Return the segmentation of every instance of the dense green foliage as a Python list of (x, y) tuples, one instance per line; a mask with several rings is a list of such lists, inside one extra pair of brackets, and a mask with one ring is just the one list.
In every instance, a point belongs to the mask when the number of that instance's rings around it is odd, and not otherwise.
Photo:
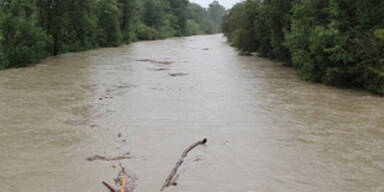
[(12, 67), (21, 67), (35, 63), (46, 56), (69, 52), (85, 50), (93, 48), (116, 46), (138, 40), (151, 40), (177, 36), (192, 35), (219, 32), (220, 19), (226, 10), (214, 0), (208, 10), (186, 0), (66, 0), (0, 0), (0, 69)]
[(228, 14), (224, 17), (223, 30), (229, 41), (242, 52), (258, 52), (260, 55), (281, 61), (287, 65), (294, 67), (302, 78), (309, 81), (325, 83), (332, 85), (352, 87), (362, 87), (379, 94), (384, 94), (384, 1), (378, 0), (357, 1), (339, 0), (248, 0), (233, 7)]
[(5, 68), (11, 66), (20, 67), (25, 66), (30, 63), (36, 63), (38, 60), (46, 55), (44, 48), (49, 44), (49, 37), (36, 25), (37, 21), (36, 19), (37, 15), (34, 13), (36, 9), (34, 2), (30, 0), (16, 0), (14, 1), (4, 1), (2, 7), (0, 7), (0, 26), (1, 24), (0, 33), (0, 68)]

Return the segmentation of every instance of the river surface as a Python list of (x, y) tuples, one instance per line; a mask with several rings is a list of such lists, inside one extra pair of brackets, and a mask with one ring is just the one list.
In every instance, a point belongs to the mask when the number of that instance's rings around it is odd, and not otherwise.
[[(188, 157), (180, 170), (178, 185), (166, 191), (175, 192), (384, 192), (384, 99), (361, 91), (340, 89), (301, 81), (293, 70), (263, 58), (240, 56), (226, 42), (222, 35), (210, 35), (133, 43), (119, 48), (107, 48), (78, 53), (71, 53), (49, 58), (33, 67), (0, 71), (0, 192), (101, 192), (106, 190), (100, 181), (112, 182), (118, 171), (120, 164), (137, 177), (137, 192), (151, 192), (158, 191), (185, 148), (204, 137), (208, 138), (207, 145), (196, 148)], [(96, 155), (115, 157), (128, 152), (132, 155), (132, 159), (117, 161), (86, 161), (88, 157)]]

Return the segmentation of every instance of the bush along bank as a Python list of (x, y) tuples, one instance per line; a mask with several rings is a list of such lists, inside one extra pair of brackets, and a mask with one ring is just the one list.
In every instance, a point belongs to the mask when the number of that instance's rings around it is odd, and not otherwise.
[(256, 52), (261, 56), (267, 57), (282, 62), (286, 65), (295, 68), (302, 79), (309, 81), (338, 86), (364, 88), (375, 94), (384, 95), (384, 1), (379, 0), (361, 1), (333, 0), (313, 0), (309, 1), (295, 0), (248, 0), (234, 6), (224, 17), (222, 27), (224, 33), (231, 44), (239, 49), (241, 53)]

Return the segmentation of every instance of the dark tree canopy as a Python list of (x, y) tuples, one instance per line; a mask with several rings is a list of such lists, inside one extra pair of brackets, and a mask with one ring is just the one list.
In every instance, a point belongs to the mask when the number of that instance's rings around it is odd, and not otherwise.
[[(0, 69), (12, 67), (20, 67), (38, 62), (41, 58), (66, 52), (79, 51), (99, 47), (116, 46), (138, 40), (150, 40), (175, 36), (194, 35), (198, 34), (219, 32), (218, 15), (213, 20), (209, 15), (210, 11), (196, 4), (191, 3), (187, 0), (65, 0), (0, 0)], [(220, 7), (216, 1), (215, 6)]]

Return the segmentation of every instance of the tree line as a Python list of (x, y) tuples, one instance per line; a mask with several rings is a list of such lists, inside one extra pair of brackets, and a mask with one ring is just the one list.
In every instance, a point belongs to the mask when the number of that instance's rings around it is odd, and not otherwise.
[(234, 6), (224, 17), (222, 28), (229, 41), (243, 53), (257, 52), (261, 56), (268, 57), (282, 62), (286, 65), (295, 68), (300, 76), (305, 80), (339, 86), (363, 88), (378, 94), (384, 95), (384, 0), (356, 0), (352, 1), (346, 0), (248, 0)]
[(94, 48), (117, 46), (140, 40), (149, 40), (160, 39), (169, 37), (213, 33), (220, 32), (221, 17), (225, 14), (225, 8), (215, 1), (207, 9), (186, 0), (64, 0), (0, 0), (0, 69), (15, 67), (21, 67), (36, 63), (41, 59), (49, 56), (67, 52), (81, 51)]

